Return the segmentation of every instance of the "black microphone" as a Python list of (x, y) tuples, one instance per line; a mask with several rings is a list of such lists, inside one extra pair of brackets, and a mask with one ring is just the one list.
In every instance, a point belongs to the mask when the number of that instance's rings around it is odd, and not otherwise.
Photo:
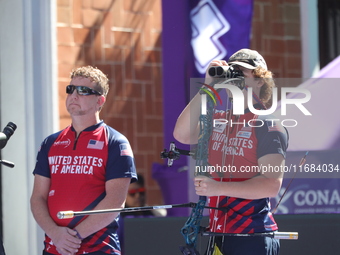
[(0, 149), (2, 149), (6, 146), (7, 142), (13, 134), (17, 127), (13, 122), (9, 122), (5, 128), (4, 128), (3, 132), (0, 132)]

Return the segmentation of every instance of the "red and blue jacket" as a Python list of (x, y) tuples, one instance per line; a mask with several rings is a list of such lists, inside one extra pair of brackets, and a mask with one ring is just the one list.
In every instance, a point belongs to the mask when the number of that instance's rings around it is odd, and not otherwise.
[[(209, 144), (209, 157), (210, 173), (215, 180), (227, 182), (235, 182), (244, 181), (259, 175), (261, 171), (258, 164), (258, 159), (267, 154), (281, 154), (284, 158), (288, 143), (288, 135), (284, 127), (276, 120), (271, 116), (258, 116), (251, 112), (247, 109), (244, 115), (236, 116), (230, 116), (224, 111), (216, 110), (214, 116), (215, 121), (219, 119), (224, 121), (217, 121), (214, 123), (222, 123), (215, 125)], [(225, 210), (210, 210), (210, 232), (235, 233), (257, 233), (274, 231), (278, 229), (277, 225), (270, 211), (271, 210), (269, 198), (258, 199), (254, 200), (223, 196), (215, 197), (209, 197), (209, 206), (214, 207), (225, 208)]]
[[(57, 212), (68, 210), (75, 211), (92, 210), (105, 196), (105, 182), (112, 179), (119, 178), (127, 178), (136, 179), (136, 172), (133, 154), (129, 143), (125, 136), (114, 129), (108, 126), (103, 121), (93, 126), (89, 127), (84, 130), (76, 137), (76, 133), (71, 125), (63, 130), (49, 136), (44, 140), (38, 153), (36, 165), (33, 174), (35, 174), (50, 178), (50, 188), (48, 198), (48, 207), (50, 215), (57, 225), (71, 228), (75, 227), (88, 216), (76, 217), (72, 219), (57, 219)], [(117, 233), (118, 223), (118, 216), (111, 224), (86, 238), (82, 241), (82, 245), (77, 254), (92, 253), (90, 252), (101, 251), (108, 254), (121, 254)], [(52, 241), (46, 234), (45, 241), (45, 250), (49, 253), (54, 254), (58, 254)]]

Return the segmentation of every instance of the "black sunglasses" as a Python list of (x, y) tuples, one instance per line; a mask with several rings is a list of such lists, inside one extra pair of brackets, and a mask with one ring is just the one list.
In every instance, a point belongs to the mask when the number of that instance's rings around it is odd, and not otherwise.
[(66, 88), (66, 93), (69, 94), (73, 94), (74, 90), (77, 90), (78, 95), (84, 96), (89, 95), (102, 95), (101, 93), (95, 90), (85, 86), (81, 86), (69, 85)]

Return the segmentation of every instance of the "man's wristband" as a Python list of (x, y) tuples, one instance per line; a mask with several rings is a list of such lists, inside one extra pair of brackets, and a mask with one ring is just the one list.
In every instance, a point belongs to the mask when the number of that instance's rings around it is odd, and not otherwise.
[(76, 236), (81, 240), (85, 239), (83, 238), (82, 238), (78, 231), (74, 228), (73, 230), (76, 232)]

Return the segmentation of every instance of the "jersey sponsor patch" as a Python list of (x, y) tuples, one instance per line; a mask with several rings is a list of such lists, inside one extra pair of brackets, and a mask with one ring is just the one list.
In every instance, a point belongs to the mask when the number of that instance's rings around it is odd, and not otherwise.
[(54, 146), (64, 146), (64, 148), (67, 148), (71, 143), (70, 139), (68, 139), (64, 141), (60, 141), (54, 142)]
[(94, 140), (91, 139), (88, 144), (87, 147), (89, 149), (95, 149), (102, 150), (104, 146), (104, 141), (100, 141)]
[(225, 124), (214, 124), (214, 129), (212, 129), (216, 132), (223, 133), (227, 125)]
[(119, 145), (120, 147), (120, 155), (123, 156), (128, 156), (133, 157), (133, 154), (130, 144), (126, 143), (123, 143)]
[(249, 138), (250, 138), (252, 132), (244, 131), (242, 131), (242, 130), (238, 132), (236, 136), (236, 137)]

